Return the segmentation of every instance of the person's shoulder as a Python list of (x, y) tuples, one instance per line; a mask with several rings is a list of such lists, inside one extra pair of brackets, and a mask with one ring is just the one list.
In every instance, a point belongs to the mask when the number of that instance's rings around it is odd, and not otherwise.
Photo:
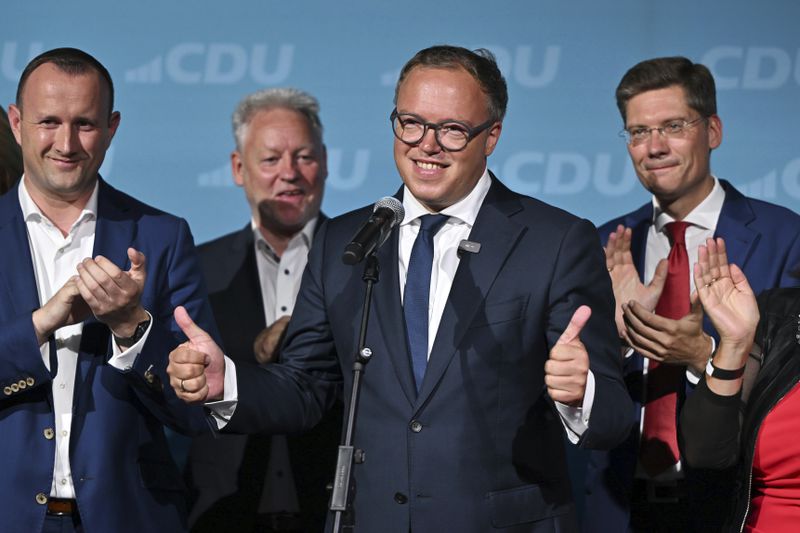
[(324, 226), (328, 234), (337, 234), (342, 231), (353, 231), (353, 228), (358, 226), (362, 223), (366, 221), (374, 209), (374, 205), (369, 204), (338, 215), (321, 220), (318, 227)]
[(758, 295), (759, 306), (763, 314), (783, 316), (791, 315), (792, 320), (796, 320), (796, 316), (800, 313), (800, 287), (789, 287), (787, 288), (775, 288), (764, 291)]
[(626, 227), (632, 227), (639, 224), (644, 220), (648, 220), (652, 218), (652, 203), (647, 202), (634, 210), (617, 217), (611, 219), (598, 226), (598, 232), (606, 237), (612, 232), (616, 230), (617, 226), (622, 225)]
[[(252, 230), (249, 224), (245, 228), (234, 231), (215, 238), (200, 244), (197, 247), (200, 254), (213, 254), (223, 253), (239, 242), (243, 243), (252, 240)], [(251, 238), (248, 240), (248, 234)]]
[[(763, 218), (769, 220), (771, 224), (776, 221), (780, 221), (784, 223), (796, 223), (795, 230), (800, 230), (800, 214), (787, 207), (749, 196), (746, 196), (739, 191), (731, 184), (724, 180), (720, 180), (726, 193), (726, 202), (732, 209), (736, 209), (741, 203), (747, 204), (757, 218)], [(774, 228), (778, 230), (783, 228)]]
[[(106, 182), (101, 182), (101, 186), (98, 198), (98, 212), (108, 211), (107, 208), (112, 207), (121, 213), (126, 213), (140, 221), (145, 221), (151, 219), (159, 220), (161, 222), (176, 224), (184, 220), (182, 218), (155, 207), (140, 200), (112, 186)], [(102, 205), (106, 203), (111, 205)]]

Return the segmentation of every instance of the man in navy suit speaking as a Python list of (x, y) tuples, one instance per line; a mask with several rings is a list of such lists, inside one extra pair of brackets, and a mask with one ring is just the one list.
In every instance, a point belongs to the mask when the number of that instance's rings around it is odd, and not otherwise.
[[(376, 254), (382, 270), (374, 290), (370, 328), (365, 341), (375, 354), (366, 370), (357, 419), (356, 447), (366, 452), (366, 462), (355, 466), (355, 532), (407, 532), (572, 531), (577, 527), (562, 443), (563, 432), (582, 447), (609, 448), (622, 441), (629, 428), (631, 403), (621, 378), (621, 362), (614, 324), (611, 287), (594, 227), (587, 221), (506, 188), (486, 167), (500, 137), (507, 101), (506, 83), (490, 52), (437, 45), (417, 53), (401, 70), (391, 116), (396, 164), (403, 183), (397, 194), (405, 215)], [(366, 207), (327, 221), (316, 235), (282, 353), (283, 363), (245, 376), (179, 308), (175, 316), (191, 340), (171, 354), (169, 370), (172, 387), (188, 402), (206, 402), (225, 431), (295, 431), (312, 426), (342, 392), (349, 401), (364, 291), (361, 267), (343, 264), (342, 252), (373, 208)]]
[(173, 532), (186, 530), (186, 491), (167, 446), (163, 425), (185, 432), (208, 430), (203, 409), (185, 405), (166, 384), (167, 352), (176, 346), (181, 332), (171, 318), (173, 309), (179, 305), (216, 335), (188, 225), (184, 221), (145, 205), (113, 188), (97, 175), (119, 123), (121, 114), (113, 110), (113, 85), (108, 71), (93, 57), (77, 49), (65, 48), (47, 51), (31, 61), (22, 73), (15, 103), (9, 109), (10, 124), (23, 153), (24, 174), (20, 182), (0, 199), (0, 417), (0, 459), (4, 476), (0, 488), (0, 528), (4, 531), (55, 531)]

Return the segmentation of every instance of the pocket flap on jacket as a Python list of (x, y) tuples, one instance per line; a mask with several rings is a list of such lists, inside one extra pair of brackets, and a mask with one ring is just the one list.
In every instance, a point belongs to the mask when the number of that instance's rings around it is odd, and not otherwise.
[(538, 483), (514, 488), (492, 492), (488, 495), (490, 506), (492, 525), (499, 528), (550, 518), (566, 514), (574, 509), (570, 494), (557, 489), (548, 489)]

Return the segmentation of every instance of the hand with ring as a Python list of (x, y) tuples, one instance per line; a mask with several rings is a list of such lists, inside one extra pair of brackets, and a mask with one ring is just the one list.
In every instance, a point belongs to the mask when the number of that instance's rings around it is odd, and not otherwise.
[(725, 244), (722, 238), (707, 239), (706, 244), (698, 247), (698, 261), (694, 267), (694, 277), (698, 296), (703, 307), (720, 336), (720, 343), (738, 346), (746, 345), (748, 351), (752, 343), (759, 318), (759, 313), (756, 298), (744, 274), (737, 265), (728, 263)]

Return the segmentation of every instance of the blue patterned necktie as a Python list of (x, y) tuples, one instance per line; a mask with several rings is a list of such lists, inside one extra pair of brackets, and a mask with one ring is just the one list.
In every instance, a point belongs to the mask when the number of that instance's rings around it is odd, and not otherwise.
[(412, 365), (417, 389), (419, 393), (427, 365), (428, 341), (428, 319), (431, 273), (434, 250), (433, 238), (449, 217), (444, 215), (425, 215), (420, 218), (420, 229), (413, 245), (408, 266), (404, 295), (404, 311), (408, 343), (411, 355)]

